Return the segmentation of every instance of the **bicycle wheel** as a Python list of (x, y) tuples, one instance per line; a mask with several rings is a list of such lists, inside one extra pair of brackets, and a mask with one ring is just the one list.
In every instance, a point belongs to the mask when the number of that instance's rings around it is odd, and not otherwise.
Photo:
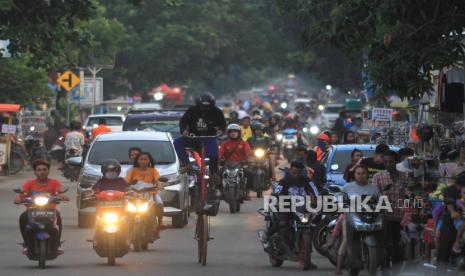
[(203, 232), (203, 222), (202, 215), (198, 214), (197, 218), (196, 229), (195, 237), (196, 237), (198, 245), (198, 263), (201, 263), (203, 254), (202, 252), (203, 248), (202, 234)]
[(208, 216), (204, 214), (202, 216), (202, 222), (203, 220), (202, 226), (203, 224), (202, 238), (203, 242), (202, 243), (202, 265), (204, 266), (206, 265), (207, 257), (208, 242), (209, 238), (209, 233)]

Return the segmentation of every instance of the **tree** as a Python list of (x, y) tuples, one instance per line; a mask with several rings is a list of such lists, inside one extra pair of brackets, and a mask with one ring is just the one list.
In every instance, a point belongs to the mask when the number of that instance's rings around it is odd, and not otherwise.
[(12, 55), (17, 56), (27, 53), (30, 54), (30, 63), (37, 67), (51, 68), (57, 65), (61, 65), (67, 63), (69, 54), (65, 51), (67, 43), (70, 41), (78, 42), (82, 44), (86, 43), (86, 39), (82, 30), (76, 27), (81, 20), (87, 20), (89, 17), (93, 8), (91, 0), (40, 0), (36, 1), (22, 0), (0, 0), (0, 39), (5, 40), (9, 40), (9, 50)]
[(349, 52), (364, 53), (366, 57), (365, 69), (371, 81), (371, 87), (379, 97), (394, 92), (401, 96), (417, 97), (425, 92), (432, 90), (431, 71), (456, 64), (463, 61), (464, 55), (465, 0), (437, 0), (431, 1), (413, 0), (399, 1), (365, 0), (352, 1), (342, 0), (315, 1), (293, 0), (278, 0), (282, 12), (297, 17), (303, 25), (301, 29), (304, 39), (311, 43), (330, 43)]
[(53, 92), (47, 85), (47, 79), (45, 69), (35, 69), (28, 66), (29, 60), (29, 56), (24, 56), (20, 58), (6, 58), (0, 59), (0, 103), (9, 103), (24, 104), (37, 103), (43, 101), (50, 101)]

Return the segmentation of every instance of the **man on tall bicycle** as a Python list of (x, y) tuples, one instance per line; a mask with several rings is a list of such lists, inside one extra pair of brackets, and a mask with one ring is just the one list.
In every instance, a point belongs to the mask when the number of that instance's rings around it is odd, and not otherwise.
[(186, 147), (191, 148), (200, 153), (202, 145), (204, 142), (206, 157), (210, 158), (209, 165), (210, 173), (215, 184), (219, 183), (218, 170), (218, 142), (215, 137), (207, 138), (200, 138), (196, 139), (188, 136), (190, 135), (199, 136), (216, 136), (220, 135), (225, 131), (226, 123), (222, 110), (215, 106), (215, 98), (209, 92), (198, 97), (195, 102), (196, 104), (187, 110), (181, 119), (179, 125), (182, 136), (179, 137), (174, 140), (174, 145), (176, 152), (184, 167), (188, 171), (192, 171), (192, 167), (190, 163)]

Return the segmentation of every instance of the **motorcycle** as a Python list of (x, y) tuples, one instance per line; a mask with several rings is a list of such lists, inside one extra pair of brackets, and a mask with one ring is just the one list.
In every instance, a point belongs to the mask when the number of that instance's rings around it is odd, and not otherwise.
[(29, 161), (31, 165), (37, 160), (46, 160), (48, 159), (47, 154), (47, 150), (46, 150), (44, 145), (41, 141), (41, 140), (37, 138), (32, 135), (28, 135), (25, 139), (25, 146), (27, 151), (29, 155), (30, 160)]
[(294, 158), (295, 152), (296, 147), (297, 149), (298, 143), (297, 134), (297, 130), (293, 129), (284, 129), (282, 132), (282, 142), (283, 154), (284, 158), (288, 160), (289, 162)]
[(65, 140), (63, 136), (62, 136), (57, 139), (48, 153), (51, 158), (58, 161), (66, 159), (65, 158), (65, 151), (64, 140)]
[(71, 158), (76, 157), (80, 157), (74, 149), (70, 149), (70, 150), (66, 152), (65, 163), (65, 164), (62, 171), (63, 173), (63, 177), (73, 182), (77, 181), (79, 179), (80, 171), (80, 167), (69, 164), (68, 160)]
[(268, 156), (267, 152), (262, 148), (256, 148), (253, 153), (253, 157), (249, 160), (249, 168), (253, 173), (253, 180), (252, 178), (253, 188), (252, 188), (257, 194), (257, 198), (263, 197), (263, 191), (268, 190), (271, 184), (270, 180), (270, 176), (268, 160), (266, 157)]
[[(303, 270), (309, 270), (311, 265), (312, 239), (312, 229), (315, 227), (313, 214), (306, 211), (297, 210), (293, 214), (293, 219), (290, 220), (288, 225), (282, 228), (267, 240), (265, 238), (266, 235), (264, 230), (260, 230), (258, 234), (264, 250), (268, 253), (271, 266), (276, 267), (280, 267), (285, 260), (299, 262), (300, 268)], [(276, 214), (271, 211), (266, 212), (263, 208), (258, 209), (258, 213), (264, 216), (267, 226), (268, 230), (272, 224), (280, 223)], [(266, 245), (267, 242), (269, 246)]]
[(223, 184), (223, 191), (224, 199), (229, 205), (230, 213), (235, 213), (240, 211), (240, 205), (246, 197), (246, 190), (245, 186), (246, 180), (243, 170), (239, 162), (226, 162), (224, 168), (222, 184)]
[(135, 252), (147, 250), (148, 244), (154, 242), (153, 233), (158, 227), (158, 223), (154, 211), (153, 193), (159, 189), (151, 184), (140, 182), (131, 186), (132, 193), (129, 197), (126, 209), (128, 213), (128, 219), (133, 247)]
[(95, 231), (93, 242), (93, 247), (98, 255), (101, 257), (107, 258), (107, 263), (114, 266), (116, 257), (122, 257), (130, 251), (130, 243), (129, 230), (127, 226), (127, 219), (125, 209), (125, 199), (126, 193), (118, 191), (103, 191), (95, 195), (95, 200), (97, 201)]
[[(384, 224), (384, 216), (382, 212), (365, 212), (349, 212), (345, 213), (345, 218), (347, 225), (347, 250), (344, 267), (349, 268), (350, 275), (354, 276), (359, 274), (360, 270), (366, 266), (370, 275), (376, 275), (377, 269), (381, 262), (382, 249), (381, 240), (383, 234)], [(339, 247), (342, 240), (342, 232), (335, 242), (329, 247), (327, 256), (331, 263), (336, 264)], [(378, 198), (371, 198), (367, 204), (373, 211), (376, 207), (378, 202)], [(344, 206), (348, 207), (350, 203), (347, 195), (344, 195)], [(330, 228), (334, 228), (336, 224), (337, 219), (330, 222)]]
[[(62, 243), (59, 239), (59, 230), (57, 222), (57, 212), (53, 205), (58, 204), (64, 201), (61, 197), (55, 196), (51, 196), (44, 194), (38, 194), (31, 197), (28, 197), (21, 200), (20, 204), (27, 206), (27, 210), (28, 222), (26, 228), (26, 236), (27, 256), (29, 260), (38, 261), (39, 268), (44, 269), (46, 266), (46, 261), (56, 259), (58, 256), (58, 249)], [(25, 194), (25, 191), (21, 189), (15, 189), (14, 192), (18, 194)], [(58, 192), (61, 194), (65, 193), (68, 189), (64, 188)]]

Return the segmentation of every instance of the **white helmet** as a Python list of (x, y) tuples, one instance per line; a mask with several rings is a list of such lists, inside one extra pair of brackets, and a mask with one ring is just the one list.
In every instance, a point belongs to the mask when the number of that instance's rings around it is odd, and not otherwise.
[(241, 127), (237, 124), (230, 124), (227, 128), (227, 132), (234, 130), (235, 131), (241, 132)]

